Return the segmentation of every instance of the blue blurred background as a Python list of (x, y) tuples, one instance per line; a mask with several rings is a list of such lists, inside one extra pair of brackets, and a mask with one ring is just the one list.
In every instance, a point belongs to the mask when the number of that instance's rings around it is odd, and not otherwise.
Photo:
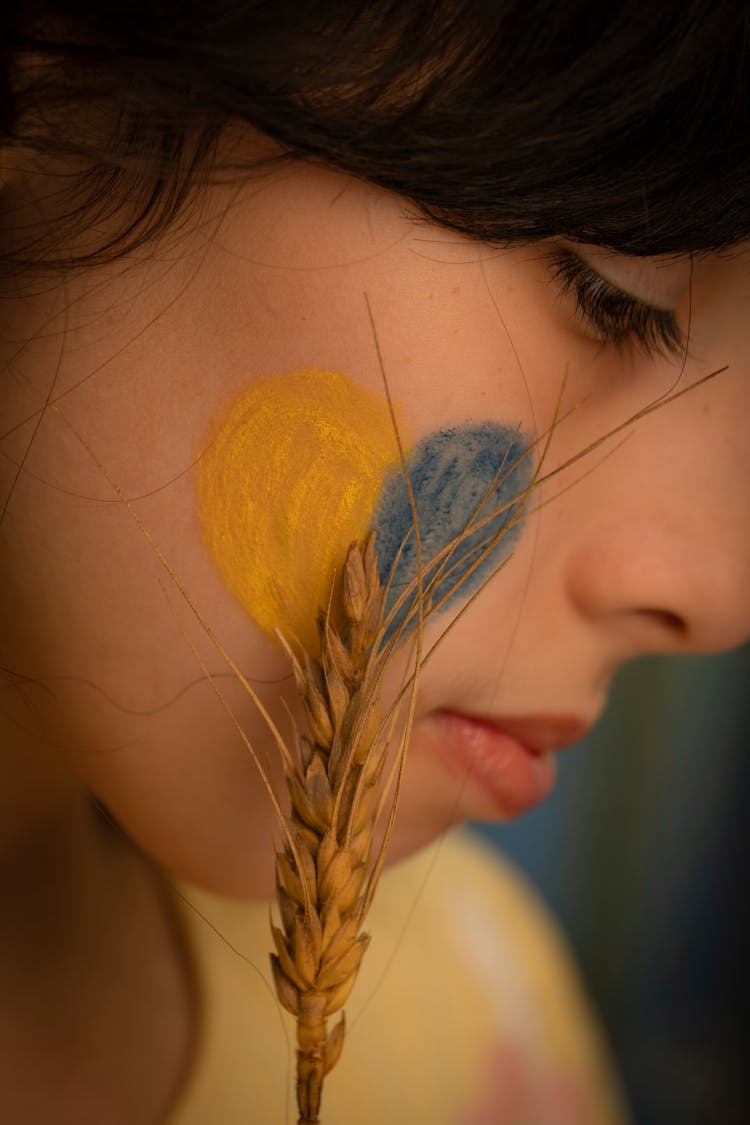
[(561, 756), (558, 789), (544, 806), (511, 825), (478, 827), (529, 875), (562, 923), (606, 1026), (637, 1125), (743, 1125), (750, 1120), (746, 1079), (750, 1057), (744, 1002), (744, 962), (750, 946), (747, 863), (750, 857), (746, 824), (750, 814), (750, 645), (734, 653), (710, 658), (649, 658), (626, 668), (617, 682), (608, 714), (593, 736)]

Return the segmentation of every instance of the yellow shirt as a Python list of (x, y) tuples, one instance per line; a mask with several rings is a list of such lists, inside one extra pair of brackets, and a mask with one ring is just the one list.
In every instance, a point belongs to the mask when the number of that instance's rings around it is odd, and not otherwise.
[[(625, 1125), (627, 1119), (600, 1035), (559, 932), (532, 891), (512, 867), (466, 832), (457, 832), (383, 874), (366, 928), (373, 936), (346, 1012), (347, 1028), (343, 1056), (324, 1084), (321, 1125)], [(294, 1021), (278, 1006), (270, 980), (269, 905), (222, 898), (181, 884), (179, 892), (203, 917), (181, 901), (180, 909), (197, 976), (202, 1009), (201, 1032), (191, 1073), (167, 1125), (294, 1125)]]

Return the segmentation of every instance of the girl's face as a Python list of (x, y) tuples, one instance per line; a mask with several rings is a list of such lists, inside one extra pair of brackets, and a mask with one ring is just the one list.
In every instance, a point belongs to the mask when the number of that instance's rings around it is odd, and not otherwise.
[[(635, 262), (594, 248), (550, 244), (492, 249), (419, 220), (401, 198), (334, 172), (293, 164), (232, 188), (214, 187), (167, 244), (16, 302), (4, 327), (3, 496), (10, 494), (0, 536), (1, 662), (13, 687), (2, 695), (2, 737), (81, 778), (146, 850), (180, 875), (223, 891), (255, 895), (271, 888), (274, 813), (230, 710), (278, 785), (276, 750), (263, 720), (207, 632), (207, 625), (285, 731), (295, 694), (286, 659), (268, 631), (277, 612), (283, 628), (305, 636), (330, 577), (330, 559), (342, 560), (354, 529), (376, 523), (381, 543), (400, 525), (383, 486), (395, 456), (382, 372), (404, 443), (425, 489), (417, 499), (426, 539), (470, 513), (514, 433), (545, 481), (533, 490), (504, 552), (509, 559), (472, 601), (457, 599), (428, 622), (427, 648), (466, 605), (421, 674), (406, 777), (391, 854), (404, 854), (461, 819), (514, 816), (547, 793), (553, 772), (546, 754), (579, 737), (601, 712), (614, 671), (643, 651), (698, 652), (736, 645), (750, 634), (750, 448), (745, 435), (750, 403), (750, 292), (746, 254)], [(675, 334), (670, 309), (691, 336), (687, 357), (647, 354), (633, 333)], [(724, 364), (728, 370), (574, 458), (634, 415)], [(356, 496), (344, 514), (338, 496)]]

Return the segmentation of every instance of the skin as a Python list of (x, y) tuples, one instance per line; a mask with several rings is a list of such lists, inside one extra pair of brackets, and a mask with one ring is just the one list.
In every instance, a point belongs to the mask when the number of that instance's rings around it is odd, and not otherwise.
[[(750, 448), (745, 437), (750, 395), (750, 292), (747, 254), (711, 255), (694, 263), (690, 354), (685, 363), (601, 344), (554, 285), (540, 246), (495, 250), (415, 220), (403, 200), (337, 173), (296, 164), (236, 186), (210, 188), (181, 230), (134, 258), (4, 302), (1, 495), (14, 486), (0, 532), (0, 664), (8, 670), (0, 702), (0, 761), (4, 780), (0, 840), (5, 903), (0, 962), (33, 994), (41, 953), (22, 936), (50, 914), (40, 872), (55, 854), (77, 894), (56, 905), (57, 935), (79, 934), (63, 959), (57, 938), (45, 955), (54, 980), (84, 980), (86, 960), (115, 940), (85, 936), (103, 885), (116, 888), (127, 919), (120, 940), (149, 948), (166, 996), (167, 1026), (142, 1039), (147, 1000), (135, 967), (121, 971), (134, 987), (133, 1013), (117, 1031), (135, 1061), (147, 1054), (163, 1063), (149, 1109), (166, 1105), (190, 1051), (190, 987), (152, 871), (128, 840), (172, 873), (220, 892), (251, 897), (270, 893), (275, 817), (250, 755), (191, 651), (189, 637), (276, 783), (273, 743), (257, 713), (178, 591), (178, 580), (281, 726), (295, 695), (283, 656), (225, 587), (202, 541), (193, 466), (213, 420), (254, 380), (311, 367), (344, 372), (363, 387), (382, 395), (381, 373), (363, 294), (368, 294), (390, 388), (414, 441), (472, 418), (542, 435), (552, 422), (565, 366), (569, 368), (563, 406), (574, 410), (554, 434), (545, 465), (553, 469), (657, 399), (726, 363), (729, 371), (645, 419), (545, 485), (506, 566), (462, 616), (422, 676), (393, 856), (406, 854), (462, 819), (492, 815), (492, 805), (478, 783), (457, 776), (436, 751), (442, 708), (485, 715), (564, 714), (595, 722), (617, 666), (641, 653), (720, 651), (750, 636)], [(685, 261), (630, 263), (607, 255), (607, 277), (687, 315), (690, 295)], [(52, 1034), (35, 1058), (63, 1058), (68, 1076), (101, 1046), (75, 1047)], [(31, 1051), (24, 1039), (5, 1059), (20, 1090)], [(115, 838), (91, 811), (90, 795), (104, 803), (128, 835)], [(84, 1109), (71, 1076), (71, 1121), (101, 1120), (101, 1106)], [(23, 202), (35, 188), (20, 177), (7, 191)], [(444, 623), (434, 621), (426, 638), (434, 641)], [(129, 1120), (109, 1105), (107, 1121)]]

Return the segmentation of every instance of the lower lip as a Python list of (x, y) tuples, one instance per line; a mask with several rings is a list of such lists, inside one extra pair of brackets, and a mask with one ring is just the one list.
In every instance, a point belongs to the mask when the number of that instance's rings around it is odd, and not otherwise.
[(432, 716), (432, 735), (436, 751), (449, 767), (478, 796), (477, 809), (470, 814), (478, 818), (489, 817), (508, 819), (518, 816), (537, 805), (549, 795), (555, 783), (556, 767), (551, 755), (538, 753), (495, 726), (457, 713), (442, 711)]

